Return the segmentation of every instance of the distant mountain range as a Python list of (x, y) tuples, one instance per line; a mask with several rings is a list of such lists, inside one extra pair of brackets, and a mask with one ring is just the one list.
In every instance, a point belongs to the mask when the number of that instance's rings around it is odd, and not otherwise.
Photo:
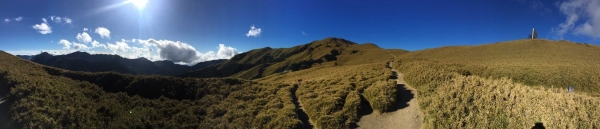
[(145, 58), (129, 59), (116, 55), (96, 54), (92, 54), (77, 51), (66, 55), (52, 55), (46, 52), (36, 55), (16, 55), (19, 57), (41, 64), (68, 70), (76, 71), (99, 72), (104, 72), (113, 71), (121, 73), (137, 75), (167, 75), (174, 76), (182, 74), (188, 71), (195, 70), (221, 63), (227, 60), (224, 59), (201, 62), (193, 66), (179, 65), (167, 60), (163, 61), (157, 61), (153, 62)]
[[(216, 60), (199, 63), (193, 66), (178, 65), (170, 61), (157, 61), (153, 62), (145, 58), (129, 59), (121, 57), (117, 55), (91, 54), (84, 52), (75, 52), (64, 55), (54, 55), (44, 52), (38, 55), (29, 56), (25, 55), (17, 55), (18, 57), (45, 65), (73, 71), (102, 72), (113, 71), (126, 74), (141, 75), (165, 75), (183, 77), (212, 78), (229, 77), (248, 79), (256, 79), (279, 73), (283, 73), (316, 67), (359, 64), (376, 61), (374, 57), (391, 54), (372, 43), (358, 44), (342, 38), (329, 37), (321, 40), (316, 40), (309, 43), (288, 48), (272, 48), (268, 47), (255, 49), (236, 55), (228, 60)], [(408, 51), (402, 50), (388, 50), (403, 53), (408, 53)]]

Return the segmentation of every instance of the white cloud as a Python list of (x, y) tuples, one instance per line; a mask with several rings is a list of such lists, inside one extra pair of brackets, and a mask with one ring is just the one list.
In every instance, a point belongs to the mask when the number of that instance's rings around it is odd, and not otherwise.
[(303, 31), (301, 31), (302, 35), (305, 36), (308, 34)]
[[(36, 24), (33, 26), (31, 27), (36, 30), (40, 33), (43, 34), (47, 34), (52, 33), (51, 26), (49, 26), (45, 21), (44, 23)], [(43, 19), (44, 21), (46, 20), (44, 19)]]
[(149, 43), (154, 45), (155, 46), (159, 49), (159, 54), (161, 58), (175, 62), (183, 62), (190, 63), (196, 61), (198, 58), (198, 53), (194, 47), (186, 43), (184, 43), (177, 41), (176, 42), (167, 40), (154, 40), (152, 39), (148, 41)]
[[(69, 18), (65, 17), (63, 17), (64, 22), (67, 24), (71, 24), (72, 22), (73, 21)], [(58, 17), (57, 16), (57, 18), (58, 18)]]
[(218, 57), (218, 58), (223, 59), (228, 59), (232, 57), (237, 54), (238, 54), (237, 48), (236, 50), (235, 48), (228, 46), (223, 45), (225, 44), (219, 44)]
[(251, 28), (246, 35), (247, 37), (254, 36), (252, 37), (257, 37), (259, 36), (261, 32), (261, 28), (257, 28), (253, 25), (249, 28)]
[(160, 57), (165, 60), (169, 60), (175, 62), (180, 62), (192, 64), (194, 63), (218, 59), (228, 59), (239, 53), (235, 48), (228, 46), (223, 45), (225, 44), (219, 44), (218, 48), (218, 52), (209, 51), (205, 53), (198, 52), (194, 47), (186, 43), (178, 41), (162, 40), (157, 40), (151, 39), (145, 40), (137, 39), (138, 43), (144, 46), (152, 46), (157, 48), (157, 51)]
[(3, 21), (6, 23), (10, 23), (8, 22), (14, 21), (18, 22), (23, 20), (23, 17), (21, 16), (14, 18), (5, 18)]
[(88, 33), (84, 32), (82, 33), (78, 33), (76, 37), (77, 40), (84, 43), (88, 43), (92, 42), (92, 39)]
[(62, 39), (59, 41), (59, 44), (62, 44), (64, 46), (63, 49), (70, 49), (72, 42), (71, 44), (68, 40)]
[(20, 16), (18, 17), (13, 19), (16, 21), (22, 21), (23, 19), (24, 18)]
[(54, 16), (48, 16), (50, 17), (50, 21), (52, 21), (58, 23), (62, 23), (64, 22), (66, 24), (71, 24), (72, 22), (73, 21), (69, 18), (65, 16), (66, 17)]
[(88, 31), (88, 28), (83, 28), (83, 31)]
[[(558, 35), (561, 40), (567, 32), (571, 31), (572, 34), (588, 36), (594, 38), (600, 38), (600, 1), (596, 0), (569, 0), (571, 1), (566, 1), (559, 4), (560, 12), (567, 17), (566, 18), (565, 22), (561, 23), (556, 27), (552, 28), (552, 31)], [(579, 22), (580, 19), (583, 22)]]
[[(237, 49), (230, 46), (226, 46), (225, 44), (219, 44), (216, 52), (212, 51), (208, 51), (204, 53), (199, 52), (191, 45), (180, 41), (160, 40), (149, 39), (145, 40), (139, 39), (134, 39), (128, 40), (122, 39), (113, 43), (102, 44), (95, 40), (91, 41), (91, 46), (86, 46), (88, 45), (73, 42), (63, 39), (59, 41), (65, 51), (81, 50), (84, 51), (88, 51), (95, 48), (104, 48), (108, 50), (100, 53), (107, 54), (115, 54), (125, 58), (133, 59), (143, 57), (152, 61), (167, 60), (182, 64), (191, 65), (200, 62), (218, 59), (228, 59), (239, 53)], [(130, 44), (135, 42), (137, 44)]]
[(74, 43), (73, 44), (72, 43), (73, 49), (80, 50), (86, 50), (90, 48), (86, 45), (84, 44)]
[(52, 20), (59, 23), (62, 22), (62, 18), (58, 16), (58, 17), (55, 18), (55, 20)]
[(47, 20), (44, 18), (42, 18), (42, 21), (45, 23), (47, 23)]
[(56, 51), (40, 51), (42, 52), (46, 52), (52, 55), (60, 55), (60, 53)]
[(55, 22), (60, 23), (62, 22), (62, 18), (59, 16), (50, 16), (50, 20)]
[(107, 29), (103, 27), (97, 27), (99, 28), (95, 29), (95, 33), (99, 34), (102, 38), (106, 38), (110, 39), (110, 31)]
[(116, 53), (117, 52), (128, 52), (131, 47), (127, 44), (125, 40), (120, 41), (122, 42), (117, 41), (115, 44), (106, 43), (109, 45), (107, 46), (109, 50), (111, 50)]
[(104, 44), (99, 43), (98, 41), (94, 40), (92, 43), (92, 47), (94, 48), (101, 47), (107, 49), (107, 46)]

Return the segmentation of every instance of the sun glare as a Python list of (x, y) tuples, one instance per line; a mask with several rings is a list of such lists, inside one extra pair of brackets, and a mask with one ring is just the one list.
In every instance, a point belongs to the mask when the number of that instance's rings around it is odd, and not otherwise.
[(133, 4), (139, 9), (144, 9), (148, 1), (149, 0), (128, 0), (129, 2)]

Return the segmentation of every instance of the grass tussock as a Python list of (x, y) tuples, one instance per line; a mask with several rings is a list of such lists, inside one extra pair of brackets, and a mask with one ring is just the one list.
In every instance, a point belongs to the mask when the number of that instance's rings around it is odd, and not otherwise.
[[(373, 110), (383, 112), (388, 111), (394, 107), (396, 96), (396, 92), (395, 81), (388, 81), (392, 75), (390, 69), (385, 67), (386, 62), (377, 62), (377, 63), (358, 65), (348, 65), (323, 68), (318, 68), (292, 72), (285, 74), (271, 76), (257, 80), (261, 82), (283, 82), (296, 83), (297, 79), (303, 79), (296, 93), (310, 119), (316, 128), (350, 128), (355, 126), (360, 117), (360, 113), (366, 110)], [(377, 105), (372, 107), (366, 107), (363, 105)], [(366, 102), (360, 100), (365, 97)]]
[(533, 87), (520, 83), (508, 78), (483, 77), (473, 74), (467, 64), (445, 63), (420, 58), (404, 58), (399, 60), (397, 68), (405, 74), (405, 80), (419, 91), (418, 101), (421, 111), (425, 114), (424, 123), (425, 128), (530, 128), (537, 122), (541, 122), (548, 128), (597, 128), (600, 123), (600, 110), (598, 110), (600, 100), (582, 92), (568, 93), (561, 88), (546, 88), (552, 86), (539, 86)]

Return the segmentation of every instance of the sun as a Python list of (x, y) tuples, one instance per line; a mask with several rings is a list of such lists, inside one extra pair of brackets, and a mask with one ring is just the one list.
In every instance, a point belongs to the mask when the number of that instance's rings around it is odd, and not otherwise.
[(142, 10), (140, 9), (144, 9), (148, 1), (149, 0), (129, 0), (127, 1), (133, 4), (139, 9)]

